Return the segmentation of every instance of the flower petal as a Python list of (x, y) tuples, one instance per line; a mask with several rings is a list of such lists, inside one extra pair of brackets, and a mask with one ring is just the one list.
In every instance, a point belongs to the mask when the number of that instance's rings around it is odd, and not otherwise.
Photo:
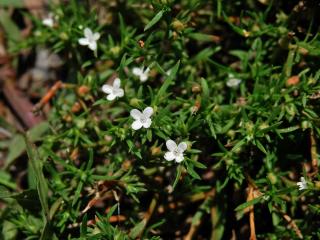
[(107, 100), (111, 101), (115, 99), (116, 97), (116, 95), (112, 93), (111, 93), (107, 96)]
[(166, 145), (169, 151), (173, 152), (177, 147), (176, 143), (172, 140), (170, 139), (166, 141)]
[(151, 126), (152, 122), (150, 118), (148, 118), (145, 123), (142, 124), (144, 128), (149, 128)]
[(113, 87), (107, 84), (104, 84), (102, 87), (102, 91), (108, 94), (111, 94), (113, 91)]
[(139, 75), (143, 74), (143, 70), (141, 68), (135, 67), (132, 69), (132, 73), (137, 76), (141, 76)]
[(241, 79), (231, 78), (230, 80), (229, 78), (226, 84), (228, 87), (234, 88), (239, 87), (237, 86), (241, 83)]
[(92, 38), (93, 34), (91, 29), (89, 28), (85, 28), (84, 31), (84, 36), (87, 38)]
[(143, 110), (143, 114), (146, 118), (150, 118), (153, 113), (153, 108), (152, 107), (148, 107)]
[(184, 158), (183, 154), (179, 154), (179, 155), (175, 157), (175, 161), (178, 163), (182, 162), (184, 159)]
[(93, 51), (95, 51), (97, 48), (97, 43), (95, 41), (91, 41), (91, 43), (90, 41), (88, 46), (90, 50), (91, 49)]
[(100, 37), (100, 33), (94, 33), (93, 36), (93, 38), (96, 42)]
[(80, 45), (84, 45), (84, 46), (89, 44), (89, 42), (87, 38), (80, 38), (78, 41)]
[(137, 120), (133, 122), (131, 126), (134, 130), (137, 130), (141, 128), (142, 126), (142, 125), (141, 121)]
[(178, 146), (178, 150), (182, 153), (187, 149), (187, 144), (185, 142), (181, 142)]
[(151, 68), (147, 67), (146, 70), (144, 70), (143, 74), (148, 75), (149, 71), (150, 73), (150, 69)]
[(124, 90), (120, 88), (116, 90), (115, 95), (118, 97), (123, 97), (124, 95)]
[(121, 80), (119, 78), (115, 78), (113, 83), (113, 87), (115, 88), (119, 88), (121, 84)]
[(170, 152), (166, 152), (164, 156), (164, 157), (167, 161), (171, 161), (175, 159), (175, 156), (172, 152), (168, 151)]
[(45, 26), (52, 27), (53, 27), (54, 23), (53, 19), (51, 18), (46, 18), (42, 20), (42, 22)]
[(133, 109), (130, 111), (130, 115), (136, 120), (140, 119), (142, 115), (142, 113), (137, 109)]
[(140, 75), (140, 81), (143, 82), (147, 81), (148, 77), (148, 75), (143, 73), (143, 74)]

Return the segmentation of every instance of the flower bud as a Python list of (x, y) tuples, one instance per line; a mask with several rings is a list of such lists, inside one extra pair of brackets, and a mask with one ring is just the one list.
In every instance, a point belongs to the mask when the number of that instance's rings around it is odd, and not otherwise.
[(201, 91), (201, 86), (198, 84), (196, 83), (192, 85), (192, 92), (195, 93), (200, 93)]
[(312, 128), (312, 124), (308, 121), (304, 120), (303, 122), (302, 120), (301, 127), (304, 131), (305, 130), (309, 128)]
[(234, 138), (236, 134), (236, 132), (235, 131), (231, 129), (231, 131), (230, 129), (227, 133), (227, 136), (231, 138), (231, 139), (235, 139)]
[(65, 41), (69, 39), (69, 35), (68, 37), (67, 33), (63, 32), (61, 33), (60, 33), (59, 37), (63, 40)]
[(160, 155), (161, 151), (162, 150), (158, 147), (154, 146), (152, 146), (150, 150), (151, 150), (151, 154), (152, 156), (156, 156)]
[(84, 85), (80, 86), (77, 90), (77, 92), (79, 96), (83, 96), (87, 94), (90, 90), (91, 89), (87, 86)]
[(176, 19), (171, 23), (173, 24), (171, 24), (174, 30), (178, 31), (182, 31), (185, 27), (183, 23), (177, 19)]
[(270, 172), (271, 173), (268, 173), (267, 177), (270, 181), (272, 184), (276, 184), (277, 180), (277, 178), (274, 174)]
[(141, 100), (137, 98), (132, 98), (131, 100), (130, 98), (129, 104), (134, 107), (139, 107), (140, 105)]

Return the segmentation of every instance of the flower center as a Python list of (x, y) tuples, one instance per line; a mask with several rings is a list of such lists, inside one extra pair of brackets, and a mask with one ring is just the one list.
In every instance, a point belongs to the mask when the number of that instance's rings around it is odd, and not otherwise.
[(175, 148), (173, 152), (174, 155), (177, 156), (180, 154), (180, 153), (178, 149), (179, 148)]
[(145, 123), (147, 120), (148, 119), (144, 116), (141, 116), (140, 119), (141, 123)]

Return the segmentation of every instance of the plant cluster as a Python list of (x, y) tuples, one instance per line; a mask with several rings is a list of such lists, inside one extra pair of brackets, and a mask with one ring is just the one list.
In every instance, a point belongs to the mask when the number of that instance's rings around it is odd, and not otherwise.
[[(39, 88), (43, 96), (49, 91), (51, 107), (46, 120), (24, 133), (16, 129), (0, 116), (0, 126), (10, 133), (1, 140), (0, 147), (6, 157), (0, 176), (0, 198), (3, 203), (0, 212), (0, 223), (3, 239), (228, 239), (303, 239), (320, 239), (319, 223), (320, 205), (319, 197), (320, 183), (317, 143), (320, 135), (319, 114), (320, 84), (319, 57), (320, 53), (318, 32), (320, 7), (317, 1), (239, 1), (172, 0), (82, 1), (73, 0), (51, 6), (42, 19), (18, 9), (17, 13), (31, 20), (33, 27), (28, 38), (13, 38), (0, 16), (0, 22), (8, 36), (7, 45), (14, 56), (26, 50), (31, 57), (47, 49), (46, 67), (55, 61), (62, 62), (57, 69), (44, 68), (45, 75), (54, 70), (55, 80), (45, 79)], [(41, 100), (34, 111), (39, 114), (47, 104)], [(19, 67), (31, 59), (16, 58)]]

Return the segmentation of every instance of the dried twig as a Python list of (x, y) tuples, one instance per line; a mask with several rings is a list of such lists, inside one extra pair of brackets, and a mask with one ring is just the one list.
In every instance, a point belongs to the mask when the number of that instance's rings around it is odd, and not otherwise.
[[(300, 230), (293, 219), (287, 214), (280, 209), (279, 207), (275, 206), (272, 207), (277, 211), (277, 212), (281, 214), (283, 218), (287, 221), (289, 225), (295, 232), (297, 236), (301, 239), (303, 239), (303, 236)], [(253, 188), (254, 191), (252, 191), (253, 197), (254, 200), (255, 196), (253, 195), (259, 196), (263, 195), (254, 182), (251, 177), (247, 174), (246, 175), (247, 179), (249, 183)], [(250, 220), (250, 228), (251, 226), (251, 218)], [(251, 240), (251, 235), (250, 238)]]
[(57, 81), (41, 99), (34, 107), (33, 110), (35, 113), (40, 111), (45, 105), (46, 104), (53, 98), (56, 93), (63, 85), (61, 81)]
[[(254, 217), (254, 206), (252, 205), (248, 207), (249, 209), (249, 213), (250, 229), (250, 240), (256, 240), (255, 226)], [(254, 186), (253, 186), (249, 184), (249, 187), (247, 201), (248, 202), (254, 199)]]
[[(194, 236), (198, 230), (201, 225), (202, 221), (200, 220), (202, 219), (201, 217), (196, 221), (192, 221), (190, 228), (187, 234), (184, 238), (184, 240), (192, 240)], [(212, 189), (211, 191), (206, 194), (206, 197), (203, 203), (201, 204), (200, 209), (202, 212), (202, 209), (206, 207), (209, 204), (211, 204), (213, 197), (214, 199), (215, 193), (215, 189)]]
[(303, 236), (300, 230), (293, 219), (287, 214), (280, 209), (279, 207), (275, 206), (273, 207), (275, 208), (277, 212), (279, 212), (282, 216), (288, 223), (290, 227), (294, 230), (297, 236), (301, 239), (303, 239)]
[(317, 173), (318, 171), (318, 160), (317, 147), (316, 140), (313, 129), (310, 129), (310, 146), (311, 162), (313, 172), (312, 175)]

